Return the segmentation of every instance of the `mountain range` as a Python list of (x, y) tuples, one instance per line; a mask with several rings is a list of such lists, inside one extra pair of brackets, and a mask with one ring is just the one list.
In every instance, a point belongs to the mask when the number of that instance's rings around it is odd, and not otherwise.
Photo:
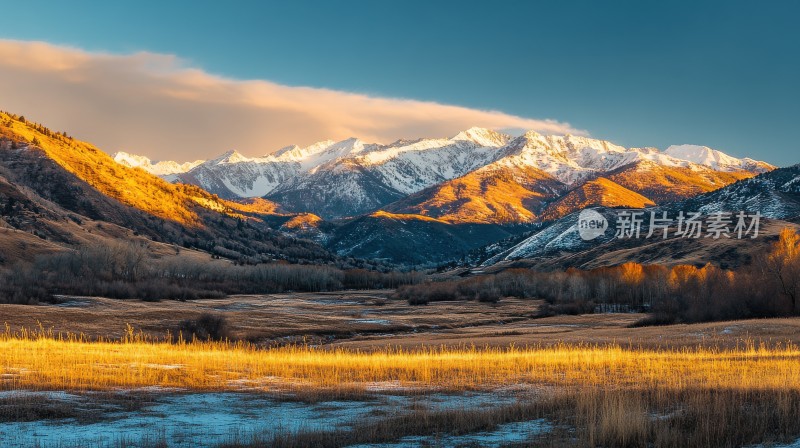
[[(736, 222), (735, 215), (741, 211), (750, 215), (759, 214), (759, 238), (687, 238), (675, 234), (675, 221), (667, 238), (660, 238), (660, 230), (656, 231), (656, 238), (614, 238), (614, 224), (620, 210), (607, 207), (592, 207), (609, 221), (611, 228), (596, 240), (584, 241), (578, 234), (578, 212), (571, 213), (521, 237), (489, 245), (474, 261), (486, 267), (511, 266), (535, 267), (540, 269), (573, 267), (590, 268), (632, 261), (648, 264), (704, 264), (711, 261), (723, 267), (731, 267), (751, 261), (753, 256), (775, 240), (783, 227), (800, 229), (800, 164), (785, 168), (779, 168), (735, 183), (711, 192), (698, 195), (684, 200), (666, 203), (648, 210), (658, 216), (664, 214), (673, 220), (681, 213), (700, 213), (704, 218), (714, 213), (728, 212), (733, 213), (731, 229)], [(642, 225), (642, 237), (649, 232), (649, 212)]]
[(766, 163), (747, 158), (739, 159), (707, 147), (687, 145), (671, 146), (662, 152), (654, 148), (625, 148), (606, 141), (570, 135), (556, 136), (529, 132), (516, 137), (481, 128), (471, 128), (451, 138), (401, 140), (388, 145), (368, 144), (354, 138), (338, 142), (323, 141), (304, 148), (291, 146), (262, 157), (248, 158), (232, 150), (209, 161), (152, 163), (149, 159), (124, 153), (115, 153), (115, 160), (128, 166), (140, 168), (174, 182), (193, 184), (226, 199), (263, 197), (279, 204), (283, 211), (293, 213), (312, 213), (329, 220), (362, 215), (382, 209), (394, 213), (423, 215), (452, 223), (522, 223), (550, 219), (569, 212), (568, 203), (585, 205), (586, 201), (558, 200), (578, 189), (572, 196), (586, 194), (584, 183), (591, 182), (595, 200), (604, 197), (596, 187), (608, 191), (615, 201), (632, 200), (630, 204), (659, 203), (690, 197), (775, 168)]
[(364, 265), (364, 259), (375, 265), (431, 266), (452, 261), (506, 263), (533, 257), (563, 255), (586, 248), (562, 235), (574, 224), (575, 213), (583, 208), (655, 208), (686, 204), (705, 212), (721, 208), (763, 209), (765, 216), (784, 221), (797, 215), (797, 184), (793, 173), (749, 158), (738, 159), (704, 146), (677, 145), (663, 151), (653, 148), (626, 148), (607, 141), (571, 135), (557, 136), (529, 132), (514, 136), (474, 127), (449, 138), (402, 140), (386, 145), (367, 143), (357, 139), (319, 142), (306, 147), (290, 146), (253, 159), (231, 151), (213, 159), (185, 162), (159, 161), (123, 152), (110, 157), (98, 148), (9, 113), (1, 113), (0, 126), (0, 227), (13, 230), (0, 233), (5, 258), (29, 259), (42, 251), (59, 250), (102, 239), (144, 240), (172, 247), (208, 253), (240, 262), (280, 260)]
[(232, 201), (258, 196), (274, 203), (277, 214), (315, 216), (294, 233), (313, 239), (341, 255), (412, 264), (440, 263), (499, 240), (511, 238), (590, 206), (645, 208), (690, 198), (776, 168), (772, 165), (748, 158), (736, 158), (706, 146), (676, 145), (661, 151), (655, 148), (626, 148), (604, 140), (572, 135), (543, 135), (530, 131), (516, 137), (483, 128), (470, 128), (450, 138), (402, 140), (386, 145), (365, 143), (355, 138), (339, 141), (323, 141), (306, 147), (290, 146), (261, 157), (249, 158), (232, 151), (205, 162), (152, 162), (146, 158), (118, 152), (114, 157), (119, 163), (140, 168), (172, 182), (192, 184)]

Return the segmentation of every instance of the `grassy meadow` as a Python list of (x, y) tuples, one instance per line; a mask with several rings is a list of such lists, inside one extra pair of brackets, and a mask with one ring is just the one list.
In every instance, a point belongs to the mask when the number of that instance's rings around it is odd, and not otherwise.
[(123, 339), (101, 340), (44, 331), (8, 330), (0, 335), (0, 389), (89, 393), (156, 391), (160, 393), (241, 392), (264, 394), (310, 402), (329, 400), (356, 400), (375, 394), (419, 395), (475, 391), (516, 395), (517, 402), (488, 407), (435, 410), (419, 408), (333, 431), (302, 431), (272, 435), (266, 439), (252, 435), (227, 446), (345, 446), (361, 443), (399, 440), (408, 435), (453, 433), (460, 434), (490, 429), (511, 422), (545, 419), (553, 424), (551, 430), (528, 441), (524, 446), (736, 446), (768, 442), (790, 442), (800, 434), (800, 348), (791, 344), (760, 345), (745, 342), (736, 348), (701, 347), (665, 349), (625, 348), (613, 345), (561, 344), (544, 347), (435, 347), (410, 349), (390, 348), (366, 351), (338, 348), (318, 348), (297, 345), (266, 349), (244, 342), (220, 342), (156, 339), (129, 328)]
[(465, 348), (423, 348), (407, 350), (389, 348), (371, 352), (291, 346), (263, 350), (245, 342), (186, 341), (156, 340), (131, 330), (118, 341), (89, 341), (79, 336), (37, 331), (6, 332), (0, 335), (0, 368), (4, 379), (1, 388), (9, 389), (100, 391), (121, 388), (159, 387), (209, 391), (239, 390), (246, 388), (264, 391), (362, 389), (387, 387), (414, 390), (489, 390), (502, 387), (523, 386), (570, 388), (619, 388), (673, 390), (705, 388), (751, 391), (770, 389), (800, 390), (800, 348), (790, 345), (773, 347), (745, 345), (740, 348), (719, 350), (710, 348), (664, 350), (624, 349), (618, 346), (560, 345), (551, 347)]

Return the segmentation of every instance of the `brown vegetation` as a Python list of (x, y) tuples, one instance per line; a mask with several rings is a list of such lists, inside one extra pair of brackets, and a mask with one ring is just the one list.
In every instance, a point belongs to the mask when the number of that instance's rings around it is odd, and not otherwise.
[(800, 394), (781, 390), (750, 391), (695, 389), (672, 391), (633, 388), (628, 390), (594, 389), (579, 391), (562, 390), (532, 398), (523, 398), (516, 404), (479, 409), (415, 410), (401, 415), (355, 425), (351, 428), (334, 431), (302, 432), (263, 438), (254, 435), (251, 440), (224, 445), (228, 447), (254, 447), (258, 446), (295, 447), (313, 446), (332, 447), (368, 443), (394, 442), (405, 436), (430, 436), (433, 443), (438, 437), (496, 430), (501, 424), (544, 419), (552, 428), (529, 436), (528, 440), (518, 446), (543, 447), (721, 447), (750, 446), (763, 443), (792, 442), (800, 432)]
[[(796, 346), (693, 349), (673, 350), (624, 349), (617, 346), (598, 347), (590, 345), (491, 349), (470, 348), (401, 350), (384, 348), (370, 353), (337, 349), (331, 350), (292, 346), (264, 351), (245, 343), (152, 341), (130, 330), (120, 342), (89, 342), (80, 337), (27, 331), (0, 334), (0, 369), (6, 373), (0, 388), (15, 390), (107, 391), (145, 386), (178, 387), (193, 391), (257, 391), (278, 396), (294, 396), (306, 399), (362, 397), (378, 384), (401, 386), (410, 393), (477, 390), (499, 393), (512, 387), (518, 399), (516, 403), (484, 406), (476, 409), (443, 408), (439, 410), (415, 409), (330, 431), (284, 434), (231, 446), (343, 446), (358, 443), (391, 442), (408, 435), (446, 435), (491, 430), (504, 423), (544, 419), (551, 427), (528, 442), (536, 446), (725, 446), (790, 441), (800, 434), (800, 387), (796, 366), (800, 353)], [(0, 415), (12, 420), (72, 417), (74, 412), (53, 407), (32, 412), (29, 404), (19, 403), (20, 408), (4, 412), (0, 400)]]
[(134, 243), (110, 243), (102, 246), (88, 245), (76, 250), (38, 257), (34, 263), (18, 264), (6, 271), (0, 271), (0, 303), (35, 303), (52, 300), (52, 294), (60, 294), (148, 300), (175, 299), (182, 300), (215, 297), (236, 293), (267, 293), (285, 291), (328, 291), (352, 288), (362, 289), (390, 287), (421, 281), (420, 274), (413, 272), (395, 272), (383, 273), (359, 269), (343, 270), (328, 266), (288, 264), (279, 262), (254, 265), (239, 265), (177, 258), (163, 259), (151, 259), (146, 246)]
[(678, 265), (671, 268), (629, 262), (618, 266), (587, 270), (568, 269), (562, 272), (539, 272), (523, 269), (510, 269), (494, 275), (405, 286), (399, 288), (395, 297), (407, 300), (412, 304), (424, 304), (433, 301), (475, 299), (494, 302), (505, 296), (545, 299), (550, 304), (542, 309), (541, 315), (615, 310), (624, 311), (651, 311), (653, 316), (647, 323), (695, 322), (756, 317), (786, 316), (798, 313), (797, 297), (800, 292), (800, 238), (794, 230), (785, 229), (769, 251), (756, 258), (752, 264), (733, 271), (721, 269), (710, 264), (700, 267), (689, 265)]

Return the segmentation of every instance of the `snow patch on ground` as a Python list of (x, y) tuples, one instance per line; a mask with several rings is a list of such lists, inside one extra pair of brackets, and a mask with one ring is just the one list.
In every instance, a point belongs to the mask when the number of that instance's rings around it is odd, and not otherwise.
[(475, 446), (486, 447), (498, 447), (516, 443), (524, 443), (539, 435), (546, 433), (551, 430), (551, 425), (543, 419), (531, 421), (510, 423), (498, 426), (495, 430), (462, 435), (416, 436), (405, 437), (394, 443), (362, 445), (351, 446), (350, 448), (394, 448), (414, 446), (433, 446), (445, 448), (450, 447)]
[[(73, 419), (46, 420), (30, 422), (9, 422), (0, 424), (0, 446), (28, 446), (91, 447), (135, 446), (164, 442), (171, 447), (208, 447), (236, 441), (247, 442), (254, 435), (267, 440), (274, 434), (307, 431), (326, 431), (342, 429), (380, 415), (395, 415), (413, 407), (424, 407), (432, 410), (475, 409), (513, 404), (517, 399), (513, 397), (487, 393), (412, 395), (386, 395), (373, 400), (331, 401), (311, 403), (276, 400), (263, 395), (242, 393), (211, 393), (173, 394), (163, 393), (145, 395), (145, 399), (153, 402), (138, 410), (127, 412), (122, 410), (105, 413), (100, 420), (87, 422)], [(544, 421), (504, 425), (494, 431), (460, 436), (446, 436), (444, 446), (452, 446), (475, 442), (483, 446), (493, 446), (497, 443), (521, 440), (548, 427)], [(78, 395), (61, 392), (2, 391), (0, 398), (24, 397), (52, 400), (83, 405), (91, 395)], [(402, 392), (390, 384), (376, 385), (376, 390)], [(390, 446), (407, 446), (417, 438), (412, 438)]]

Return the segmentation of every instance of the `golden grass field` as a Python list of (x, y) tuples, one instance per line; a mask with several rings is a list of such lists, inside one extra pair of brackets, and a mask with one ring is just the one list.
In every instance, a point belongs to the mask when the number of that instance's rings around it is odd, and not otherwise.
[(800, 390), (800, 349), (793, 345), (716, 350), (707, 348), (654, 350), (622, 348), (618, 346), (561, 345), (539, 348), (434, 348), (407, 350), (388, 348), (372, 352), (291, 346), (263, 350), (244, 342), (187, 342), (155, 341), (131, 329), (123, 339), (114, 341), (88, 341), (80, 337), (37, 331), (6, 332), (0, 335), (0, 375), (3, 389), (106, 390), (120, 388), (158, 387), (216, 391), (250, 389), (268, 391), (326, 389), (406, 388), (420, 390), (466, 390), (532, 386), (580, 388), (589, 387), (680, 390), (699, 388), (750, 390), (773, 389)]
[[(411, 408), (404, 412), (351, 426), (349, 430), (273, 433), (270, 440), (239, 441), (226, 446), (345, 446), (356, 443), (397, 440), (410, 434), (471, 433), (511, 422), (544, 419), (558, 423), (553, 430), (535, 437), (523, 446), (644, 446), (739, 446), (744, 443), (790, 441), (800, 433), (800, 348), (794, 345), (750, 346), (737, 349), (633, 349), (616, 346), (563, 345), (535, 348), (434, 348), (406, 350), (389, 348), (367, 351), (299, 346), (264, 349), (242, 342), (156, 341), (130, 328), (124, 338), (108, 342), (42, 331), (6, 331), (0, 335), (0, 389), (69, 391), (79, 393), (156, 391), (163, 394), (178, 392), (245, 392), (292, 396), (310, 402), (332, 399), (356, 399), (374, 394), (414, 394), (484, 392), (518, 395), (516, 404), (480, 408), (434, 411)], [(47, 403), (21, 402), (29, 408), (44, 407)]]
[[(423, 397), (470, 393), (513, 398), (514, 404), (445, 409), (409, 406), (334, 430), (312, 430), (247, 437), (224, 446), (347, 446), (361, 443), (394, 442), (412, 434), (436, 437), (496, 429), (505, 424), (543, 419), (553, 424), (548, 432), (536, 435), (520, 446), (736, 446), (791, 443), (800, 437), (800, 319), (763, 319), (658, 327), (630, 327), (643, 315), (613, 314), (532, 318), (536, 302), (509, 299), (498, 305), (479, 303), (438, 303), (418, 308), (387, 298), (382, 290), (331, 294), (284, 294), (182, 302), (154, 303), (83, 298), (69, 306), (2, 306), (0, 320), (8, 322), (0, 332), (0, 391), (68, 391), (101, 403), (110, 400), (132, 406), (183, 393), (236, 393), (323, 405), (330, 400), (363, 401), (366, 407), (389, 396)], [(210, 311), (227, 317), (235, 342), (175, 341), (163, 332), (181, 321)], [(0, 422), (81, 411), (63, 403), (31, 398), (0, 398)]]

